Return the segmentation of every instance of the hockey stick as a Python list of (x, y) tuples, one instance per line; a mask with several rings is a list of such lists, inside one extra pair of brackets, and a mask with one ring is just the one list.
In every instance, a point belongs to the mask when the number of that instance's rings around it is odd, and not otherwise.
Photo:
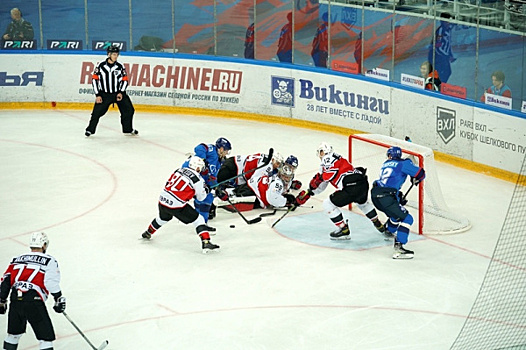
[(277, 210), (275, 207), (272, 212), (263, 213), (259, 215), (260, 218), (274, 215), (277, 211)]
[(248, 224), (254, 224), (259, 222), (263, 219), (261, 217), (257, 217), (251, 220), (247, 220), (247, 219), (237, 208), (230, 200), (231, 199), (227, 198), (227, 202), (231, 205), (237, 214)]
[(272, 224), (271, 228), (272, 228), (278, 223), (288, 214), (292, 211), (295, 210), (296, 206), (291, 206), (281, 217)]
[(405, 201), (407, 196), (413, 187), (414, 185), (414, 183), (411, 183), (411, 185), (404, 195), (403, 196), (401, 200), (401, 201)]
[(79, 328), (66, 313), (67, 312), (62, 312), (63, 314), (72, 325), (86, 341), (91, 347), (94, 350), (102, 350), (107, 347), (108, 343), (109, 344), (108, 340), (105, 340), (97, 349), (90, 341)]
[[(293, 211), (299, 206), (295, 205), (292, 205), (279, 219), (272, 224), (271, 228), (273, 228), (279, 222), (287, 215), (292, 211)], [(308, 195), (313, 193), (312, 192), (311, 193), (309, 189), (301, 198), (301, 199), (306, 198), (304, 197)]]
[(265, 162), (261, 165), (253, 169), (247, 171), (235, 176), (228, 179), (222, 181), (216, 184), (210, 186), (210, 189), (214, 188), (225, 183), (227, 183), (235, 179), (245, 175), (249, 173), (251, 173), (264, 167), (268, 165), (272, 159), (274, 150), (272, 149), (274, 148), (270, 148), (269, 151), (268, 156)]

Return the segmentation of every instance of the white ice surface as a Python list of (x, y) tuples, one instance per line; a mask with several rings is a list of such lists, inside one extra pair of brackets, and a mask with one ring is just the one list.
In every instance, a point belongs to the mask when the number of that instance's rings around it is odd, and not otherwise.
[[(306, 185), (319, 166), (315, 151), (320, 141), (329, 141), (339, 153), (346, 154), (347, 137), (280, 125), (210, 117), (136, 113), (135, 126), (140, 132), (139, 137), (122, 136), (116, 110), (101, 119), (96, 135), (86, 139), (83, 134), (89, 118), (89, 111), (26, 110), (22, 111), (0, 111), (0, 269), (4, 270), (12, 257), (28, 251), (27, 242), (31, 231), (44, 230), (50, 237), (49, 253), (59, 260), (68, 314), (97, 347), (106, 338), (110, 343), (107, 349), (268, 349), (391, 349), (449, 349), (460, 330), (478, 293), (496, 243), (515, 185), (438, 162), (438, 171), (443, 192), (450, 208), (462, 212), (472, 223), (471, 231), (451, 236), (431, 236), (409, 242), (407, 247), (415, 251), (415, 259), (407, 261), (391, 260), (391, 245), (361, 250), (337, 249), (306, 243), (281, 234), (295, 220), (284, 220), (273, 229), (269, 228), (281, 213), (248, 227), (239, 216), (218, 209), (218, 217), (209, 223), (219, 231), (211, 239), (222, 247), (217, 254), (203, 255), (194, 229), (173, 220), (160, 229), (149, 243), (137, 239), (157, 213), (157, 196), (173, 170), (179, 166), (198, 143), (213, 143), (220, 136), (228, 137), (233, 146), (233, 155), (266, 152), (271, 146), (285, 156), (293, 154), (299, 158), (297, 177)], [(89, 349), (88, 345), (63, 316), (52, 312), (50, 299), (47, 304), (57, 333), (55, 349)], [(300, 208), (289, 219), (318, 220), (314, 224), (326, 225), (320, 202), (334, 190), (330, 189), (308, 201), (314, 209)], [(30, 327), (21, 341), (19, 350), (39, 348)], [(7, 317), (0, 315), (0, 342), (5, 337)], [(250, 219), (263, 212), (245, 213)]]

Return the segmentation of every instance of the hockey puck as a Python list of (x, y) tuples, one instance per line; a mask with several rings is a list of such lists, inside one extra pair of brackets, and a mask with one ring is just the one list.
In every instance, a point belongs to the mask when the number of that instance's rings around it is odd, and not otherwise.
[(231, 224), (233, 225), (228, 226), (231, 228), (235, 228), (235, 225)]

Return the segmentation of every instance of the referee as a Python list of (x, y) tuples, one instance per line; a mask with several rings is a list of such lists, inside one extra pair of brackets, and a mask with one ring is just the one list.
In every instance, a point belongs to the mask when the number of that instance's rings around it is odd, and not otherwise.
[(126, 93), (126, 89), (128, 85), (128, 77), (124, 66), (117, 61), (120, 51), (116, 45), (112, 45), (107, 50), (107, 59), (98, 65), (92, 75), (92, 83), (96, 97), (89, 124), (85, 132), (85, 136), (88, 137), (95, 134), (97, 125), (100, 118), (106, 114), (111, 104), (117, 103), (120, 114), (122, 129), (123, 133), (127, 135), (137, 135), (138, 131), (133, 129), (132, 122), (135, 110), (129, 97)]

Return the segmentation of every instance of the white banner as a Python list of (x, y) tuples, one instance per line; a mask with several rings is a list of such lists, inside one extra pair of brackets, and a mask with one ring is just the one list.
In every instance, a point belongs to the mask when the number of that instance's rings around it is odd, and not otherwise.
[[(212, 60), (133, 56), (122, 54), (118, 60), (127, 67), (130, 85), (127, 91), (134, 104), (187, 107), (250, 113), (289, 118), (343, 127), (362, 132), (378, 133), (403, 139), (407, 135), (416, 143), (468, 160), (518, 173), (526, 150), (526, 119), (476, 107), (467, 103), (459, 103), (452, 99), (443, 99), (386, 85), (345, 76), (287, 68)], [(95, 65), (107, 56), (103, 55), (81, 55), (69, 54), (0, 54), (0, 102), (71, 102), (92, 104), (94, 100), (91, 77)]]
[(425, 82), (424, 78), (406, 74), (402, 72), (401, 77), (401, 81), (402, 85), (410, 86), (413, 87), (421, 89), (425, 89)]
[(512, 99), (508, 97), (497, 95), (492, 94), (485, 92), (485, 102), (486, 104), (506, 109), (511, 110), (512, 108)]
[(390, 71), (385, 69), (379, 68), (373, 68), (375, 69), (368, 70), (365, 72), (365, 76), (381, 80), (388, 81), (390, 80)]

